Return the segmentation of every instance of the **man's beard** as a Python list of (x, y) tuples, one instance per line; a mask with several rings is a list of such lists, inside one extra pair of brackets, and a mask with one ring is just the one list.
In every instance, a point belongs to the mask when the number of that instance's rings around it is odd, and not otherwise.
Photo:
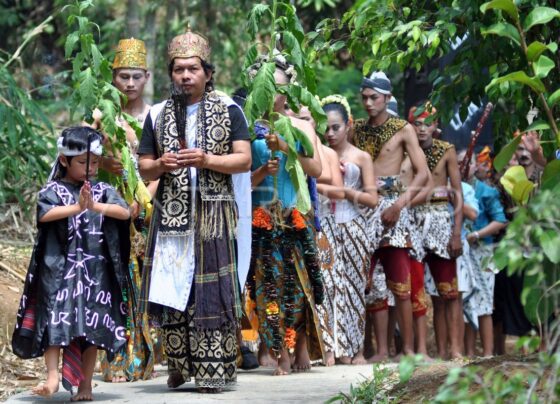
[(173, 100), (176, 104), (181, 104), (186, 107), (189, 103), (190, 100), (192, 96), (190, 93), (186, 93), (182, 87), (181, 86), (174, 83), (171, 83), (170, 88), (171, 96)]
[(182, 149), (187, 148), (185, 139), (186, 133), (187, 107), (191, 98), (191, 94), (185, 93), (181, 86), (179, 86), (174, 83), (172, 83), (170, 87), (171, 97), (174, 103), (175, 120), (180, 144)]

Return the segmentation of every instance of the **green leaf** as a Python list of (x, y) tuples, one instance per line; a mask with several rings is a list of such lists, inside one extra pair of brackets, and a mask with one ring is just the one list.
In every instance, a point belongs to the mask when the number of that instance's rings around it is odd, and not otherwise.
[(300, 70), (304, 60), (303, 55), (302, 49), (300, 44), (296, 38), (292, 33), (288, 31), (284, 31), (282, 34), (284, 44), (286, 45), (287, 49), (291, 56), (292, 61), (295, 65), (298, 70)]
[(252, 38), (256, 38), (255, 37), (259, 30), (259, 26), (264, 15), (267, 14), (271, 14), (271, 10), (269, 5), (263, 4), (256, 4), (251, 11), (249, 15), (248, 24), (247, 28)]
[(544, 55), (541, 55), (537, 62), (535, 64), (535, 72), (536, 76), (542, 78), (546, 77), (551, 70), (555, 68), (555, 63), (551, 59)]
[(414, 26), (412, 30), (412, 36), (415, 42), (420, 38), (421, 32), (420, 28), (418, 26)]
[(534, 188), (534, 183), (528, 180), (522, 180), (515, 184), (513, 188), (513, 191), (511, 195), (513, 200), (517, 203), (523, 205), (527, 203), (532, 192)]
[(369, 75), (370, 72), (372, 67), (375, 62), (375, 59), (368, 59), (364, 64), (362, 70), (362, 74), (365, 76)]
[(494, 167), (496, 171), (500, 172), (506, 167), (517, 148), (521, 140), (521, 136), (517, 136), (510, 141), (505, 147), (503, 147), (495, 158), (493, 162)]
[(89, 67), (80, 73), (79, 88), (79, 94), (83, 104), (82, 104), (86, 110), (91, 110), (95, 107), (97, 99), (96, 91), (97, 83), (92, 73), (91, 67)]
[(560, 237), (556, 231), (551, 230), (547, 230), (540, 235), (539, 240), (545, 254), (552, 263), (556, 264), (560, 263)]
[(560, 174), (560, 160), (555, 160), (550, 161), (545, 167), (541, 179), (541, 189), (545, 190), (546, 189), (553, 189), (558, 183), (558, 177)]
[(243, 70), (245, 70), (249, 67), (254, 64), (258, 56), (258, 49), (257, 44), (253, 44), (248, 50), (245, 57), (244, 66)]
[(525, 31), (527, 31), (534, 26), (541, 24), (545, 24), (551, 21), (552, 19), (560, 17), (560, 11), (553, 8), (547, 7), (536, 7), (528, 14), (523, 23), (523, 27)]
[(81, 13), (85, 10), (90, 7), (93, 7), (94, 5), (92, 0), (81, 0), (79, 6), (79, 13)]
[(547, 46), (543, 44), (544, 43), (538, 41), (534, 41), (528, 46), (527, 51), (527, 59), (529, 62), (533, 62), (537, 60), (540, 55), (546, 50), (547, 50)]
[(550, 130), (550, 126), (546, 121), (540, 120), (539, 121), (535, 121), (530, 125), (526, 128), (525, 132), (533, 131), (546, 130)]
[(507, 13), (511, 17), (514, 22), (519, 22), (519, 14), (517, 8), (515, 4), (512, 0), (494, 0), (489, 2), (485, 3), (480, 6), (481, 13), (486, 13), (487, 10), (494, 9), (498, 9), (503, 11)]
[(372, 46), (372, 52), (374, 56), (377, 55), (378, 52), (381, 44), (379, 41), (375, 41)]
[(550, 108), (556, 104), (560, 101), (560, 88), (559, 88), (551, 94), (548, 98), (547, 102)]
[(492, 87), (505, 81), (512, 81), (521, 83), (528, 86), (532, 89), (537, 93), (541, 93), (545, 92), (545, 87), (541, 80), (537, 77), (530, 77), (523, 71), (517, 71), (501, 77), (493, 79), (490, 84), (486, 85), (486, 92)]
[(511, 24), (506, 22), (498, 22), (489, 27), (481, 27), (481, 34), (484, 36), (492, 34), (508, 38), (515, 42), (518, 45), (520, 45), (520, 37), (519, 33), (515, 27)]
[(79, 34), (76, 30), (67, 36), (65, 44), (65, 58), (68, 59), (71, 57), (73, 51), (76, 44), (79, 40)]
[(522, 301), (525, 313), (530, 322), (535, 325), (539, 323), (546, 323), (554, 311), (555, 305), (555, 298), (554, 293), (546, 292), (548, 288), (558, 281), (558, 267), (545, 260), (540, 271), (535, 274), (525, 273), (523, 285)]
[(288, 145), (288, 150), (286, 166), (285, 166), (296, 192), (296, 208), (303, 214), (307, 213), (311, 208), (311, 204), (307, 180), (301, 164), (298, 159), (296, 145), (296, 137), (299, 136), (296, 132), (296, 128), (294, 128), (289, 117), (285, 116), (279, 116), (275, 123), (276, 131), (281, 134)]
[(251, 84), (250, 91), (245, 104), (244, 109), (249, 121), (251, 124), (257, 119), (261, 118), (267, 113), (276, 93), (276, 86), (274, 77), (274, 73), (276, 68), (275, 63), (268, 62), (261, 66)]
[(92, 60), (95, 74), (100, 72), (100, 66), (104, 59), (101, 53), (98, 48), (95, 44), (91, 44), (91, 50)]

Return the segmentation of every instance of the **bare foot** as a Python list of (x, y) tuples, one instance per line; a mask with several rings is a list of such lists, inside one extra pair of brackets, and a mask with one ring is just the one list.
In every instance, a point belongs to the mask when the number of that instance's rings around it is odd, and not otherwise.
[(419, 355), (422, 355), (422, 360), (428, 363), (430, 363), (434, 362), (434, 359), (429, 356), (428, 353), (422, 352), (418, 352)]
[(273, 376), (280, 376), (289, 375), (291, 371), (290, 366), (290, 358), (288, 354), (286, 353), (285, 355), (281, 355), (281, 357), (279, 358), (277, 366), (273, 373)]
[(88, 401), (93, 401), (92, 388), (91, 384), (89, 383), (82, 382), (79, 386), (76, 395), (72, 396), (71, 401), (71, 402)]
[(113, 376), (112, 380), (110, 381), (113, 383), (120, 383), (127, 382), (127, 380), (125, 376)]
[(388, 354), (376, 354), (367, 359), (367, 363), (379, 363), (386, 362), (388, 359)]
[(353, 358), (351, 363), (354, 365), (363, 365), (368, 363), (363, 354), (364, 353), (359, 353)]
[(352, 358), (351, 358), (348, 356), (343, 356), (338, 359), (339, 363), (344, 365), (348, 365), (352, 363)]
[(453, 361), (459, 361), (463, 360), (463, 357), (461, 353), (459, 352), (451, 352), (450, 355), (450, 360)]
[(270, 353), (268, 349), (259, 347), (258, 358), (259, 365), (263, 367), (277, 367), (278, 365), (278, 361), (273, 358)]
[(294, 372), (308, 372), (311, 368), (311, 362), (307, 348), (306, 337), (304, 333), (300, 333), (302, 334), (298, 334), (298, 339), (296, 343), (295, 352), (295, 360), (292, 366)]
[(327, 352), (326, 355), (325, 362), (324, 360), (324, 365), (328, 367), (332, 366), (335, 364), (335, 360), (334, 353), (332, 352)]
[(181, 373), (176, 371), (171, 371), (173, 372), (170, 372), (167, 380), (167, 384), (169, 388), (176, 388), (185, 383), (186, 382)]
[(45, 397), (50, 397), (59, 390), (59, 382), (58, 377), (55, 379), (53, 378), (52, 380), (48, 379), (43, 383), (41, 383), (32, 389), (32, 395), (39, 395)]

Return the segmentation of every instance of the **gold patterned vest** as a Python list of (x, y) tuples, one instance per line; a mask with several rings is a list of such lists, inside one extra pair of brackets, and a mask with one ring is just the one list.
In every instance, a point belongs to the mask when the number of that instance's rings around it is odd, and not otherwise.
[(375, 162), (384, 144), (388, 141), (399, 131), (406, 126), (407, 121), (396, 117), (391, 116), (382, 125), (374, 127), (369, 125), (366, 120), (357, 120), (355, 125), (354, 134), (354, 142), (355, 146), (369, 154)]

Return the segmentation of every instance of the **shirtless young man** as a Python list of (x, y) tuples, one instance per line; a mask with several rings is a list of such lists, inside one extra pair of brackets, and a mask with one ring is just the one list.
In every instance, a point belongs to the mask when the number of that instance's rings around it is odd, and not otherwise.
[[(434, 317), (438, 319), (435, 323), (438, 346), (438, 355), (443, 358), (447, 358), (447, 334), (450, 344), (450, 358), (460, 358), (462, 354), (462, 337), (459, 333), (462, 313), (460, 305), (457, 279), (456, 258), (462, 254), (461, 234), (463, 203), (460, 173), (454, 146), (448, 143), (434, 138), (438, 124), (435, 116), (436, 110), (427, 102), (422, 112), (416, 107), (411, 108), (408, 119), (416, 131), (419, 143), (425, 155), (431, 173), (432, 183), (429, 190), (429, 199), (415, 209), (415, 220), (421, 243), (422, 255), (416, 259), (427, 263), (436, 286), (438, 296), (432, 296), (434, 311)], [(453, 219), (448, 206), (450, 200), (454, 208)]]
[[(392, 116), (387, 112), (387, 106), (391, 98), (392, 87), (390, 81), (383, 72), (374, 72), (371, 76), (363, 79), (361, 89), (362, 102), (369, 116), (368, 121), (360, 121), (356, 123), (354, 138), (355, 145), (370, 154), (374, 162), (374, 170), (377, 177), (379, 204), (374, 214), (370, 216), (371, 239), (374, 258), (381, 262), (387, 278), (387, 284), (395, 296), (398, 322), (403, 339), (403, 354), (414, 354), (413, 337), (409, 250), (411, 246), (409, 233), (410, 219), (406, 206), (417, 194), (427, 181), (429, 173), (424, 156), (413, 127), (403, 120)], [(407, 153), (413, 166), (414, 177), (406, 191), (399, 179), (401, 165), (405, 158)]]

